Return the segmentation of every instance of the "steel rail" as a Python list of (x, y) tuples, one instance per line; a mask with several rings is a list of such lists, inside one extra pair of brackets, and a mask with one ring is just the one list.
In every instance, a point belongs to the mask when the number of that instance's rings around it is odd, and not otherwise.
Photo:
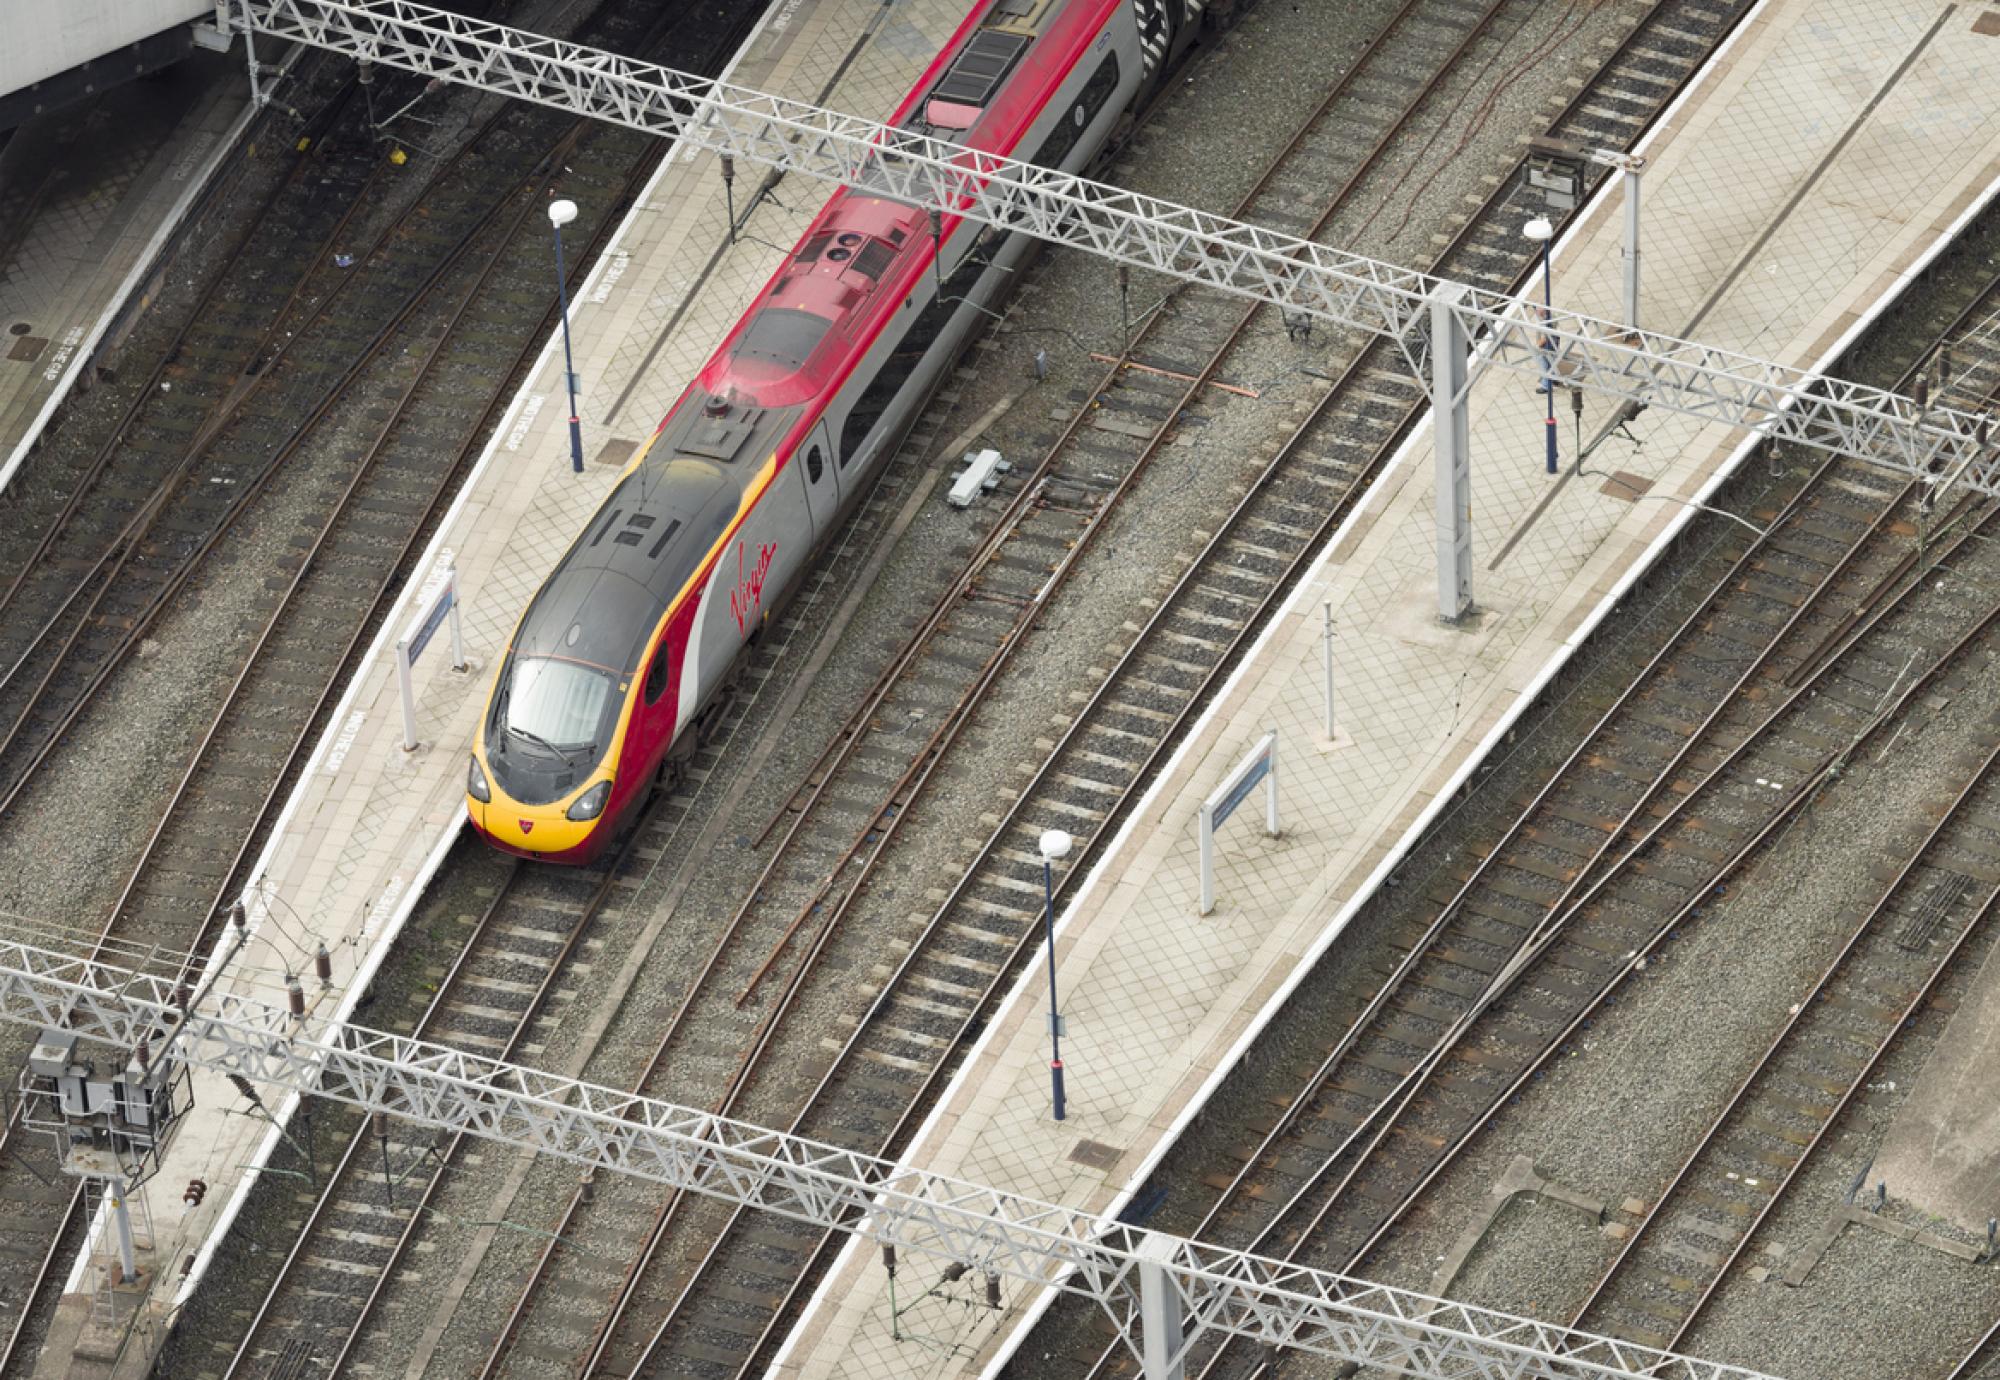
[[(65, 1239), (79, 1225), (86, 1195), (84, 1181), (79, 1178), (41, 1260), (28, 1295), (20, 1300), (13, 1319), (0, 1343), (0, 1375), (7, 1375), (16, 1350), (34, 1313), (36, 1303), (55, 1281)], [(11, 1131), (19, 1119), (17, 1113), (9, 1119), (7, 1130)]]
[[(268, 456), (259, 472), (232, 497), (229, 507), (186, 561), (182, 562), (150, 596), (141, 613), (134, 617), (108, 658), (87, 679), (83, 692), (71, 703), (16, 776), (0, 793), (0, 818), (16, 804), (43, 764), (167, 607), (275, 477), (387, 345), (441, 286), (488, 231), (505, 202), (525, 193), (536, 179), (532, 171), (505, 197), (495, 202), (459, 239), (341, 371), (286, 439)], [(0, 738), (0, 753), (10, 747), (32, 714), (32, 704)], [(89, 612), (75, 627), (59, 656), (66, 656), (89, 622)], [(113, 569), (112, 580), (140, 547), (135, 538)], [(36, 695), (52, 681), (62, 662), (58, 660), (45, 675)], [(176, 474), (175, 485), (184, 483), (195, 456)], [(99, 598), (112, 586), (109, 579), (100, 588)], [(221, 433), (217, 427), (200, 453)]]
[[(1832, 778), (1832, 768), (1848, 754), (1866, 744), (1879, 731), (1893, 721), (1914, 694), (1923, 689), (1977, 641), (2000, 627), (2000, 603), (1996, 603), (1977, 625), (1959, 638), (1885, 707), (1875, 714), (1850, 746), (1829, 756), (1828, 762), (1808, 777), (1804, 785), (1788, 794), (1780, 810), (1732, 858), (1716, 880), (1732, 877), (1767, 838), (1812, 800)], [(1468, 1144), (1514, 1093), (1518, 1092), (1602, 1005), (1600, 999), (1564, 1027), (1559, 1037), (1491, 1104), (1460, 1144)], [(1353, 1257), (1363, 1260), (1444, 1166), (1434, 1167)], [(1709, 896), (1705, 889), (1659, 927), (1653, 940), (1634, 957), (1643, 960)], [(1643, 970), (1629, 962), (1605, 990), (1614, 993), (1633, 972)], [(1540, 942), (1531, 960), (1549, 947), (1558, 934), (1552, 927)], [(1983, 522), (1991, 522), (1998, 511), (1991, 508)]]
[[(236, 1374), (252, 1350), (278, 1296), (334, 1201), (337, 1190), (367, 1137), (357, 1131), (329, 1175), (287, 1253), (272, 1276), (269, 1287), (250, 1320), (243, 1337), (223, 1372), (225, 1379)], [(520, 877), (522, 865), (517, 859), (503, 882), (475, 922), (474, 929), (442, 978), (411, 1032), (419, 1038), (430, 1038), (432, 1021), (454, 990), (462, 970)], [(517, 1031), (531, 1019), (552, 982), (553, 967), (531, 1001)], [(510, 1057), (515, 1046), (510, 1040), (505, 1057)]]
[[(1636, 1249), (1704, 1156), (1714, 1147), (1721, 1131), (1750, 1099), (1753, 1090), (1812, 1011), (1813, 1006), (1832, 990), (1837, 978), (1888, 911), (1911, 874), (1958, 821), (1968, 801), (1981, 792), (2000, 757), (2000, 742), (1995, 742), (1907, 859), (1818, 979), (1792, 1009), (1788, 1017), (1639, 1222), (1575, 1314), (1578, 1320), (1588, 1315), (1612, 1287)], [(1788, 1168), (1783, 1170), (1764, 1205), (1752, 1216), (1674, 1332), (1670, 1347), (1687, 1333), (1824, 1138), (1880, 1064), (1892, 1044), (1928, 1000), (1975, 931), (1984, 925), (2000, 902), (2000, 887), (1994, 887), (1938, 960), (1925, 982), (1886, 1026), (1885, 1033), (1863, 1065), (1848, 1078), (1846, 1087)]]
[[(1627, 957), (1619, 971), (1519, 1074), (1494, 1095), (1472, 1123), (1395, 1202), (1341, 1268), (1354, 1269), (1367, 1258), (1407, 1211), (1501, 1111), (1582, 1028), (1646, 961), (1658, 946), (1710, 896), (1706, 886), (1665, 920)], [(1786, 796), (1775, 812), (1721, 866), (1709, 884), (1726, 881), (1799, 813), (1830, 780), (1826, 765)], [(1893, 720), (1906, 702), (1976, 642), (2000, 628), (2000, 603), (1995, 603), (1979, 622), (1934, 661), (1903, 693), (1870, 720), (1849, 750), (1857, 748)], [(1289, 1263), (1303, 1253), (1340, 1198), (1338, 1189), (1313, 1214), (1281, 1258)], [(1410, 1105), (1449, 1049), (1442, 1047), (1403, 1080), (1409, 1090), (1394, 1113), (1398, 1115)], [(1225, 1337), (1199, 1374), (1199, 1380), (1215, 1375), (1233, 1340)], [(1274, 1361), (1266, 1356), (1251, 1371), (1252, 1380), (1270, 1380)], [(1385, 1142), (1394, 1122), (1384, 1124), (1363, 1152), (1364, 1157)], [(1256, 1239), (1267, 1240), (1280, 1218)], [(1345, 1144), (1326, 1159), (1328, 1164), (1347, 1149)], [(1354, 1170), (1349, 1171), (1340, 1188), (1352, 1182)]]
[(2000, 1321), (1996, 1321), (1980, 1337), (1957, 1363), (1944, 1380), (1979, 1380), (1990, 1372), (1989, 1362), (1996, 1343), (2000, 1343)]
[[(185, 453), (161, 475), (154, 491), (126, 523), (0, 678), (0, 690), (4, 690), (98, 576), (104, 577), (38, 690), (45, 687), (119, 573), (139, 550), (161, 510), (229, 424), (272, 376), (276, 367), (315, 324), (323, 320), (358, 275), (343, 275), (293, 331), (284, 331), (291, 310), (315, 272), (325, 267), (342, 231), (362, 207), (366, 191), (381, 174), (382, 162), (376, 164), (358, 195), (328, 235), (249, 355), (256, 372), (242, 374), (214, 400), (193, 434)], [(414, 205), (384, 229), (357, 262), (365, 263), (381, 253), (414, 212)], [(119, 442), (149, 396), (141, 393), (106, 446), (93, 473), (116, 451)], [(60, 532), (53, 527), (0, 601), (0, 612), (27, 578), (35, 562)], [(0, 753), (9, 747), (34, 708), (32, 701), (0, 739)], [(465, 151), (463, 147), (430, 178), (433, 187), (456, 166)], [(169, 353), (153, 376), (154, 383), (173, 360)], [(81, 485), (73, 503), (82, 497)]]

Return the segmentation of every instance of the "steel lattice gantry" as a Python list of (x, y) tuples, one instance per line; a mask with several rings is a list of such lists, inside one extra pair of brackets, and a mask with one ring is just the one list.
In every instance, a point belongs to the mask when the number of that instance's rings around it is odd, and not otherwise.
[(684, 1189), (1090, 1299), (1106, 1311), (1136, 1355), (1149, 1335), (1164, 1363), (1147, 1374), (1173, 1375), (1195, 1341), (1213, 1333), (1354, 1361), (1367, 1368), (1440, 1380), (1558, 1380), (1642, 1376), (1655, 1380), (1760, 1380), (1754, 1373), (1176, 1238), (717, 1116), (410, 1039), (348, 1026), (230, 995), (185, 1011), (173, 978), (146, 975), (26, 944), (0, 939), (0, 1019), (104, 1041), (126, 1059), (144, 1040), (152, 1066), (174, 1059)]
[(689, 145), (833, 183), (863, 187), (952, 216), (964, 216), (1398, 342), (1416, 379), (1427, 386), (1432, 302), (1444, 293), (1448, 311), (1487, 364), (1539, 378), (1550, 365), (1565, 385), (1849, 455), (1915, 476), (1948, 476), (1986, 494), (2000, 493), (2000, 464), (1972, 415), (1748, 356), (1479, 289), (1057, 171), (965, 149), (951, 142), (653, 64), (400, 0), (217, 0), (218, 23), (688, 141)]

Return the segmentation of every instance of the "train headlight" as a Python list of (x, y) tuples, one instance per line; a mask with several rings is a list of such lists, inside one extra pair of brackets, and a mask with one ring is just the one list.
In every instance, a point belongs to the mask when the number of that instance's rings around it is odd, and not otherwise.
[(604, 811), (612, 785), (610, 779), (600, 782), (581, 796), (566, 810), (566, 817), (573, 821), (586, 821), (596, 819)]
[(476, 756), (470, 758), (466, 787), (467, 792), (472, 798), (483, 803), (490, 802), (491, 794), (487, 778)]

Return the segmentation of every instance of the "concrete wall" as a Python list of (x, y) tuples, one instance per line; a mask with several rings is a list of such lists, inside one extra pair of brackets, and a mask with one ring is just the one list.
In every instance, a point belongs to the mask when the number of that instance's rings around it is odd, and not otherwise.
[(214, 13), (213, 0), (0, 0), (0, 19), (4, 19), (4, 35), (0, 37), (0, 96), (43, 80), (162, 31)]

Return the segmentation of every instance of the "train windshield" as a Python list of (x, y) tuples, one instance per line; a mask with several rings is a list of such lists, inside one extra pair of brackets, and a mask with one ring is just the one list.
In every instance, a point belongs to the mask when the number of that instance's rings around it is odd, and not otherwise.
[(609, 673), (577, 662), (552, 658), (521, 657), (515, 661), (504, 709), (506, 728), (515, 735), (537, 745), (560, 752), (596, 746), (602, 720), (613, 693), (614, 679)]

